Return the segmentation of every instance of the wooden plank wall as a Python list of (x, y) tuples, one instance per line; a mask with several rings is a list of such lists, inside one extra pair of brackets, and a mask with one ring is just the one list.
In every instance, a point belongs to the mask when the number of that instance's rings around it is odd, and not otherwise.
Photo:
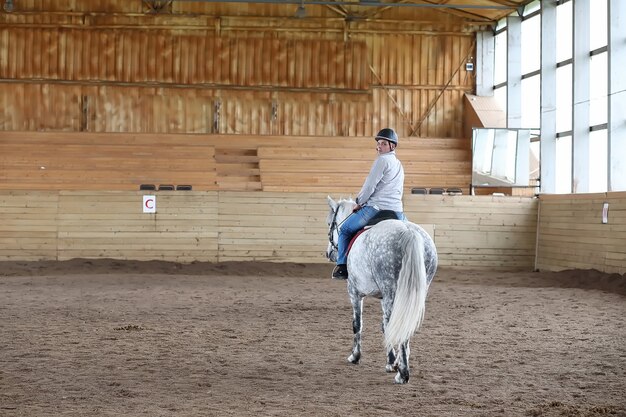
[[(539, 217), (536, 268), (542, 270), (557, 271), (567, 269), (594, 269), (604, 272), (622, 274), (626, 273), (626, 192), (612, 192), (608, 193), (567, 195), (539, 195)], [(604, 203), (609, 203), (608, 223), (602, 224), (602, 212)]]
[[(192, 192), (156, 192), (157, 214), (142, 213), (142, 192), (134, 191), (109, 192), (59, 191), (21, 193), (0, 190), (0, 260), (62, 260), (76, 258), (152, 259), (181, 262), (214, 261), (327, 262), (324, 255), (328, 241), (326, 219), (328, 208), (325, 193), (238, 192), (234, 191)], [(533, 269), (537, 199), (479, 196), (427, 196), (407, 195), (404, 200), (408, 219), (421, 224), (433, 236), (439, 252), (441, 265), (457, 268)]]
[[(345, 195), (358, 193), (375, 157), (375, 143), (372, 137), (304, 137), (225, 135), (115, 134), (65, 132), (0, 132), (0, 189), (13, 190), (138, 190), (140, 184), (153, 184), (192, 185), (194, 190), (250, 190), (308, 192), (339, 192)], [(397, 153), (405, 168), (405, 184), (408, 193), (411, 187), (458, 187), (468, 194), (471, 177), (471, 153), (468, 140), (451, 138), (401, 138)]]
[[(376, 156), (374, 140), (370, 137), (347, 140), (343, 138), (325, 138), (296, 140), (275, 145), (268, 144), (259, 146), (258, 151), (260, 172), (264, 191), (334, 192), (357, 195)], [(441, 139), (422, 138), (410, 140), (401, 140), (396, 152), (403, 165), (405, 172), (405, 192), (410, 192), (411, 187), (459, 187), (468, 195), (471, 178), (471, 152), (468, 148), (468, 140), (447, 138)]]
[(219, 192), (219, 261), (245, 261), (250, 260), (288, 262), (326, 262), (324, 255), (328, 241), (326, 219), (328, 208), (326, 194), (294, 193), (276, 193), (272, 192), (254, 193), (230, 192)]
[(9, 191), (0, 191), (0, 260), (25, 260), (23, 261), (57, 259), (58, 251), (58, 233), (57, 218), (59, 203), (59, 194), (55, 192)]
[(177, 191), (159, 192), (156, 200), (157, 214), (147, 214), (142, 211), (143, 200), (140, 192), (68, 192), (60, 191), (59, 196), (57, 224), (58, 230), (58, 260), (65, 260), (75, 258), (104, 258), (146, 260), (165, 260), (179, 262), (206, 261), (216, 262), (218, 258), (217, 253), (218, 233), (217, 192), (194, 193)]
[(215, 148), (213, 143), (208, 143), (201, 137), (190, 135), (111, 135), (59, 132), (0, 132), (0, 189), (41, 190), (51, 189), (62, 190), (138, 190), (140, 184), (193, 184), (200, 190), (216, 190), (216, 169)]
[(308, 19), (293, 19), (296, 5), (236, 4), (204, 2), (175, 2), (163, 13), (146, 13), (145, 2), (74, 0), (17, 1), (13, 13), (0, 12), (0, 130), (160, 133), (180, 133), (311, 136), (370, 136), (383, 127), (394, 126), (402, 137), (462, 137), (463, 96), (474, 89), (473, 73), (464, 72), (464, 63), (474, 52), (474, 26), (465, 25), (463, 19), (429, 9), (388, 8), (359, 19), (347, 19), (347, 11), (307, 4)]
[(84, 192), (80, 191), (16, 192), (0, 191), (0, 260), (65, 260), (75, 258), (104, 258), (146, 260), (163, 260), (179, 262), (204, 261), (217, 261), (217, 192), (159, 192), (157, 199), (157, 214), (143, 214), (142, 209), (142, 192)]
[(517, 197), (413, 195), (404, 199), (406, 216), (412, 221), (419, 224), (432, 225), (435, 240), (442, 266), (482, 269), (483, 268), (532, 270), (534, 262), (536, 238), (537, 208), (537, 200), (533, 198)]

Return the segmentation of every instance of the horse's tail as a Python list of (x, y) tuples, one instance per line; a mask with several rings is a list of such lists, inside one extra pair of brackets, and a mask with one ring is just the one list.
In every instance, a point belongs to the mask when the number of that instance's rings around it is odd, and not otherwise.
[(424, 256), (424, 245), (423, 238), (408, 226), (402, 233), (400, 247), (406, 248), (403, 256), (402, 265), (399, 275), (391, 316), (385, 330), (385, 342), (387, 350), (409, 341), (410, 337), (418, 330), (424, 317), (426, 296), (428, 288)]

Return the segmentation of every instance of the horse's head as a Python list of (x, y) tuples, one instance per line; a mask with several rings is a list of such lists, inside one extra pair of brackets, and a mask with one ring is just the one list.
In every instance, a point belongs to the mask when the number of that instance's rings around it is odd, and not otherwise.
[(326, 253), (327, 258), (332, 262), (336, 262), (338, 253), (338, 237), (341, 225), (346, 218), (351, 214), (356, 202), (350, 199), (341, 199), (335, 202), (329, 195), (327, 198), (330, 209), (327, 218), (327, 223), (329, 227), (328, 234), (329, 242)]

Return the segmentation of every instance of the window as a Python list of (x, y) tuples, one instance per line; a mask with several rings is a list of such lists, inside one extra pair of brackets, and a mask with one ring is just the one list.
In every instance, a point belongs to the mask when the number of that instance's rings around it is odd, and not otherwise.
[(593, 126), (607, 123), (608, 119), (608, 102), (607, 98), (608, 90), (608, 53), (604, 52), (591, 57), (590, 68), (590, 125)]
[(590, 178), (589, 192), (606, 192), (608, 189), (607, 180), (608, 182), (608, 144), (607, 129), (604, 129), (590, 132), (589, 145), (589, 151), (590, 170), (589, 174)]
[(507, 105), (507, 88), (505, 84), (505, 86), (494, 89), (494, 97), (497, 103), (499, 104), (500, 108), (505, 110), (506, 113)]
[(494, 77), (494, 81), (496, 85), (507, 81), (507, 32), (503, 31), (495, 36), (495, 58)]
[(521, 25), (522, 59), (521, 66), (522, 74), (526, 74), (540, 69), (540, 27), (541, 23), (540, 16), (536, 15), (529, 19), (523, 20)]
[[(556, 119), (556, 137), (539, 139), (556, 141), (556, 154), (548, 156), (554, 160), (544, 162), (554, 166), (552, 171), (555, 175), (555, 189), (543, 190), (548, 192), (569, 193), (573, 191), (604, 192), (609, 188), (609, 170), (613, 170), (611, 175), (618, 176), (615, 166), (622, 163), (608, 142), (609, 68), (609, 0), (589, 0), (589, 17), (590, 30), (577, 28), (575, 33), (573, 23), (575, 0), (559, 0), (556, 4), (555, 22), (548, 22), (556, 26), (556, 97), (548, 97), (546, 103), (555, 103), (556, 107), (553, 114)], [(521, 29), (521, 91), (513, 92), (521, 95), (521, 127), (526, 128), (538, 128), (541, 123), (541, 18), (552, 19), (552, 14), (541, 15), (536, 11), (547, 2), (534, 1), (524, 7)], [(495, 38), (494, 97), (503, 109), (507, 109), (507, 92), (519, 86), (509, 85), (507, 78), (507, 35), (506, 18), (498, 22)], [(580, 120), (573, 120), (573, 98), (574, 82), (589, 84), (589, 102), (580, 104), (589, 106), (589, 127), (580, 126)], [(589, 77), (581, 77), (574, 81), (573, 70), (573, 42), (581, 36), (589, 36), (590, 51), (582, 56), (581, 60), (589, 58)], [(582, 140), (574, 142), (572, 136), (575, 127), (583, 135), (589, 132), (589, 149), (573, 149), (574, 145), (578, 146), (588, 141)], [(588, 183), (573, 186), (573, 170), (589, 174)], [(530, 161), (539, 157), (539, 142), (531, 142)], [(583, 155), (584, 159), (576, 157), (577, 166), (573, 166), (573, 155)], [(614, 185), (611, 191), (619, 191)], [(623, 181), (618, 186), (623, 190)]]
[(608, 45), (608, 25), (607, 4), (607, 0), (594, 0), (590, 9), (590, 22), (591, 26), (590, 35), (590, 45), (591, 51)]
[(572, 8), (573, 1), (568, 2), (557, 6), (557, 58), (557, 62), (561, 62), (572, 58), (573, 47), (572, 36), (573, 19)]
[(556, 164), (555, 168), (556, 180), (556, 193), (572, 193), (572, 136), (557, 137), (556, 144)]
[(539, 74), (522, 80), (521, 84), (522, 88), (522, 110), (521, 125), (525, 128), (540, 128), (540, 76)]
[(556, 112), (556, 126), (557, 132), (566, 132), (572, 130), (572, 65), (570, 64), (556, 69), (556, 82), (557, 86), (556, 101), (557, 105)]

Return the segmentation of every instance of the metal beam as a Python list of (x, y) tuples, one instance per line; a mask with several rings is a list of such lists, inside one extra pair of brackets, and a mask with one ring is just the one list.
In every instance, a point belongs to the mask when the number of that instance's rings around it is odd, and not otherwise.
[(358, 2), (323, 0), (307, 0), (303, 1), (299, 0), (174, 0), (178, 2), (196, 2), (219, 3), (250, 3), (273, 4), (314, 5), (322, 5), (372, 7), (404, 7), (427, 8), (454, 9), (505, 10), (516, 11), (518, 6), (488, 5), (479, 5), (447, 4), (391, 2), (379, 1), (362, 1)]

